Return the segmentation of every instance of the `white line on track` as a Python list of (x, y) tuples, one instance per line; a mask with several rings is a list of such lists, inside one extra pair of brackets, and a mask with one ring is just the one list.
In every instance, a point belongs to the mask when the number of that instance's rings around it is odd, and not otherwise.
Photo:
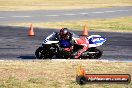
[(85, 15), (89, 13), (87, 13), (80, 13), (78, 14)]
[(110, 13), (115, 12), (119, 12), (130, 11), (128, 10), (112, 10), (108, 11), (103, 11), (106, 12)]
[(51, 17), (61, 16), (59, 15), (46, 15), (44, 16), (50, 16), (48, 17), (52, 16)]
[(78, 15), (76, 14), (62, 14), (65, 15), (71, 16), (74, 15)]
[(103, 12), (91, 12), (94, 13), (105, 13)]
[(76, 60), (76, 62), (85, 61), (83, 62), (88, 61), (95, 62), (99, 61), (104, 62), (132, 62), (131, 60), (112, 60), (102, 59), (98, 60), (94, 59), (93, 60), (89, 59), (86, 60), (82, 59), (51, 59), (51, 61), (61, 61), (59, 62), (71, 61), (75, 62)]
[(116, 11), (105, 11), (103, 12), (109, 13), (118, 12)]
[[(108, 13), (120, 12), (131, 11), (129, 10), (107, 10), (109, 11), (104, 11), (100, 12), (102, 11), (89, 12), (89, 13), (87, 12), (83, 12), (75, 14), (73, 13), (61, 14), (67, 16), (81, 15), (86, 15), (90, 13), (94, 13), (95, 14)], [(18, 15), (14, 16), (16, 15), (10, 17), (17, 18), (28, 18), (33, 16), (18, 16), (20, 15), (16, 16)], [(62, 15), (54, 14), (49, 15), (51, 14), (47, 15), (44, 16), (53, 17), (61, 16)], [(1, 18), (7, 18), (5, 17), (0, 17)]]
[(0, 17), (1, 18), (6, 18), (4, 17)]
[(129, 10), (114, 10), (117, 11), (131, 11)]
[(23, 17), (27, 18), (32, 16), (10, 16), (16, 18), (14, 17), (21, 18), (23, 18)]
[(128, 10), (110, 10), (108, 11), (96, 12), (90, 12), (93, 13), (98, 13), (96, 14), (101, 13), (110, 13), (119, 12), (130, 11)]
[(109, 62), (109, 60), (100, 60), (92, 59), (94, 60), (88, 59), (87, 60), (81, 59), (50, 59), (53, 61), (61, 61), (59, 62), (63, 61), (61, 62), (66, 61), (74, 61), (78, 62), (83, 61), (100, 61), (105, 62)]
[(109, 11), (104, 11), (100, 12), (102, 11), (93, 12), (89, 12), (89, 13), (85, 12), (80, 13), (76, 14), (64, 14), (62, 15), (67, 15), (72, 16), (73, 15), (77, 15), (81, 14), (82, 15), (86, 15), (90, 13), (95, 13), (95, 14), (106, 13), (110, 13), (119, 12), (130, 11), (128, 10), (111, 10)]
[(83, 61), (100, 61), (105, 62), (109, 62), (109, 60), (100, 60), (92, 59), (94, 60), (86, 59), (88, 60), (80, 59), (50, 59), (53, 61), (61, 61), (59, 62), (68, 61), (74, 61), (78, 62)]

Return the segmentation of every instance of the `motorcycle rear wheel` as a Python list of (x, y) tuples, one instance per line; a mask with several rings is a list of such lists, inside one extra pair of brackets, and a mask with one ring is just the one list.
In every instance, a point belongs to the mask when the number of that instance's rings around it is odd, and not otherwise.
[(52, 58), (52, 57), (51, 53), (46, 50), (45, 48), (41, 47), (40, 47), (36, 50), (35, 55), (37, 59), (43, 59)]

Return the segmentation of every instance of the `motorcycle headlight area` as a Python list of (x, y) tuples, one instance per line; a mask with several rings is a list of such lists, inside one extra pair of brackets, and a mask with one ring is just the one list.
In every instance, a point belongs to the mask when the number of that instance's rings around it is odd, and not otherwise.
[(48, 42), (47, 41), (46, 38), (43, 42), (44, 43)]
[(93, 43), (96, 44), (101, 44), (105, 42), (107, 40), (105, 38), (101, 37), (93, 37), (92, 40)]

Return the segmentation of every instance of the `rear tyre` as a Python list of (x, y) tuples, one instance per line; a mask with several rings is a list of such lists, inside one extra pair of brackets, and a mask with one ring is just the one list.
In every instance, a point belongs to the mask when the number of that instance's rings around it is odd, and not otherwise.
[(36, 50), (35, 55), (37, 59), (42, 59), (46, 58), (44, 54), (44, 48), (42, 47), (40, 47)]
[[(47, 58), (50, 58), (51, 59), (54, 56), (54, 53), (55, 51), (50, 49), (51, 48), (50, 46), (40, 47), (36, 50), (35, 54), (37, 59), (47, 59)], [(45, 48), (46, 47), (46, 48)]]

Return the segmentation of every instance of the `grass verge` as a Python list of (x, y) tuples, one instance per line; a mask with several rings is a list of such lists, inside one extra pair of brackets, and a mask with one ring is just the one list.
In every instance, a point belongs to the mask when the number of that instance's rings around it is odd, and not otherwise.
[(132, 0), (0, 0), (0, 8), (1, 12), (3, 9), (3, 11), (14, 10), (50, 10), (53, 9), (51, 10), (55, 9), (53, 10), (57, 9), (55, 10), (62, 9), (72, 9), (70, 8), (75, 9), (90, 8), (106, 7), (121, 6), (132, 6)]
[[(105, 19), (90, 20), (74, 21), (57, 22), (49, 22), (33, 23), (34, 28), (35, 27), (48, 28), (59, 28), (59, 29), (63, 27), (65, 27), (75, 30), (79, 30), (83, 29), (83, 25), (86, 24), (87, 24), (90, 30), (101, 31), (107, 31), (122, 32), (132, 32), (132, 17), (123, 17), (119, 18)], [(13, 24), (9, 24), (9, 26), (24, 26), (29, 27), (30, 24), (28, 23), (11, 23)]]
[(71, 60), (63, 61), (55, 61), (49, 60), (41, 61), (36, 60), (34, 61), (1, 61), (0, 64), (0, 88), (97, 88), (98, 85), (98, 88), (130, 88), (132, 87), (132, 83), (128, 84), (90, 84), (81, 86), (76, 83), (75, 80), (76, 73), (76, 69), (78, 66), (78, 65), (82, 64), (82, 66), (86, 69), (87, 73), (92, 74), (128, 74), (132, 75), (132, 70), (131, 72), (132, 67), (132, 63), (130, 62), (111, 62), (93, 61), (86, 60), (70, 61)]

